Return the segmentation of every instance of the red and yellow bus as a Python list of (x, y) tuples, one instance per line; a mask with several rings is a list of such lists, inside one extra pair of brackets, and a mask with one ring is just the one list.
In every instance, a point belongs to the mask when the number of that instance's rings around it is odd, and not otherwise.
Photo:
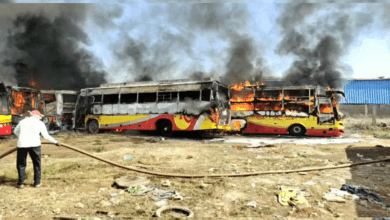
[(197, 81), (179, 80), (169, 80), (165, 81), (127, 83), (117, 84), (104, 84), (96, 88), (81, 89), (76, 105), (76, 111), (74, 125), (74, 129), (82, 128), (87, 130), (92, 133), (96, 133), (100, 130), (115, 130), (119, 131), (128, 130), (157, 130), (163, 135), (169, 136), (176, 131), (200, 131), (222, 129), (230, 129), (230, 121), (229, 91), (228, 87), (214, 80)]
[(231, 86), (231, 90), (230, 97), (231, 105), (232, 125), (231, 129), (246, 134), (288, 134), (296, 136), (318, 136), (327, 137), (344, 135), (345, 130), (345, 124), (342, 119), (342, 115), (338, 110), (336, 98), (336, 93), (344, 94), (341, 92), (312, 86), (294, 87), (267, 87), (263, 84), (252, 85), (248, 82), (243, 83), (237, 83)]
[(44, 104), (43, 100), (39, 91), (35, 89), (23, 87), (10, 86), (6, 86), (2, 83), (0, 83), (0, 136), (7, 136), (12, 134), (12, 126), (16, 126), (27, 114), (28, 116), (28, 111), (34, 110), (38, 110), (43, 113), (44, 108)]

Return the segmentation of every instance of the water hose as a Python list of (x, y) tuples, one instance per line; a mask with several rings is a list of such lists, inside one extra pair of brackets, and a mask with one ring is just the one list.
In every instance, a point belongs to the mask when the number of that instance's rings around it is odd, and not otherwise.
[[(304, 168), (292, 170), (284, 170), (264, 171), (244, 173), (234, 174), (186, 174), (164, 173), (154, 172), (136, 168), (134, 167), (121, 165), (121, 164), (111, 161), (105, 159), (91, 154), (85, 151), (64, 143), (60, 143), (60, 147), (61, 146), (80, 153), (95, 159), (117, 167), (135, 172), (164, 177), (189, 178), (203, 178), (207, 177), (211, 178), (218, 177), (240, 177), (261, 175), (268, 174), (282, 174), (291, 173), (304, 172), (324, 170), (337, 169), (350, 167), (370, 164), (388, 161), (390, 161), (390, 158), (383, 159), (370, 161), (351, 164), (346, 164), (334, 166)], [(14, 152), (18, 148), (14, 148), (1, 155), (0, 154), (0, 159)], [(53, 144), (48, 142), (42, 142), (42, 144)]]

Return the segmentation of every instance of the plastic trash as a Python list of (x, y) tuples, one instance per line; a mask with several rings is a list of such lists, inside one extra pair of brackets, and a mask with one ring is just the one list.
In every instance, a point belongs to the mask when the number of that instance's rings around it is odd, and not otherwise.
[(284, 189), (278, 192), (278, 201), (281, 205), (286, 206), (296, 206), (300, 204), (308, 204), (307, 200), (304, 197), (303, 193), (300, 192), (300, 191), (288, 189)]
[(123, 157), (123, 161), (128, 162), (126, 161), (131, 161), (133, 158), (134, 157), (130, 155), (126, 155)]
[(347, 184), (343, 184), (340, 190), (348, 192), (357, 196), (360, 198), (367, 198), (372, 200), (383, 205), (386, 205), (387, 207), (387, 202), (379, 198), (379, 196), (374, 193), (371, 192), (370, 193), (368, 188), (359, 187), (354, 185)]

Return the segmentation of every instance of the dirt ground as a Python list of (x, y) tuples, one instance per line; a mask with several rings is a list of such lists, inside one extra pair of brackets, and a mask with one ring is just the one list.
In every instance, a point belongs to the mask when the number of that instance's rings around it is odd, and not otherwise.
[[(308, 218), (327, 219), (331, 218), (348, 219), (364, 217), (390, 217), (390, 207), (362, 198), (354, 201), (347, 199), (343, 203), (326, 201), (322, 196), (333, 188), (340, 189), (344, 183), (368, 188), (382, 200), (390, 204), (390, 162), (385, 162), (347, 168), (299, 173), (263, 175), (246, 177), (187, 179), (153, 176), (120, 169), (64, 148), (46, 144), (42, 148), (42, 188), (32, 188), (33, 173), (31, 160), (28, 158), (26, 187), (22, 189), (16, 188), (17, 177), (15, 153), (0, 160), (0, 219), (18, 218), (47, 219), (64, 217), (79, 219), (107, 218), (130, 219), (151, 218), (161, 204), (147, 195), (141, 196), (124, 190), (111, 187), (115, 179), (126, 176), (142, 176), (150, 179), (149, 185), (165, 190), (175, 190), (184, 198), (180, 200), (168, 200), (169, 205), (181, 206), (192, 210), (196, 218), (279, 218), (283, 219)], [(87, 151), (95, 155), (121, 164), (157, 172), (191, 174), (204, 174), (223, 173), (227, 174), (274, 170), (298, 169), (308, 167), (331, 166), (349, 163), (365, 162), (390, 156), (390, 138), (377, 138), (372, 135), (363, 135), (352, 134), (344, 138), (362, 139), (359, 143), (309, 145), (289, 144), (266, 145), (258, 148), (247, 148), (246, 144), (236, 144), (220, 142), (213, 142), (208, 139), (193, 139), (188, 137), (164, 138), (154, 135), (104, 133), (95, 135), (83, 133), (61, 133), (55, 136), (60, 142), (66, 143)], [(304, 189), (308, 205), (284, 206), (278, 203), (277, 195), (281, 186), (292, 186)], [(15, 146), (16, 138), (0, 139), (0, 155)], [(130, 155), (134, 158), (129, 161), (124, 161), (125, 155)], [(270, 139), (282, 139), (287, 137), (269, 136)], [(167, 179), (171, 184), (165, 185)]]

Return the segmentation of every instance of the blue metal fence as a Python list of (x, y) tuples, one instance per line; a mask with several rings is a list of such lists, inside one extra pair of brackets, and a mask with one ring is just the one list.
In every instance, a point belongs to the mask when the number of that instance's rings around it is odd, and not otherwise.
[(344, 91), (346, 98), (341, 99), (341, 104), (390, 104), (390, 79), (384, 79), (382, 80), (353, 80), (346, 83), (344, 87)]

